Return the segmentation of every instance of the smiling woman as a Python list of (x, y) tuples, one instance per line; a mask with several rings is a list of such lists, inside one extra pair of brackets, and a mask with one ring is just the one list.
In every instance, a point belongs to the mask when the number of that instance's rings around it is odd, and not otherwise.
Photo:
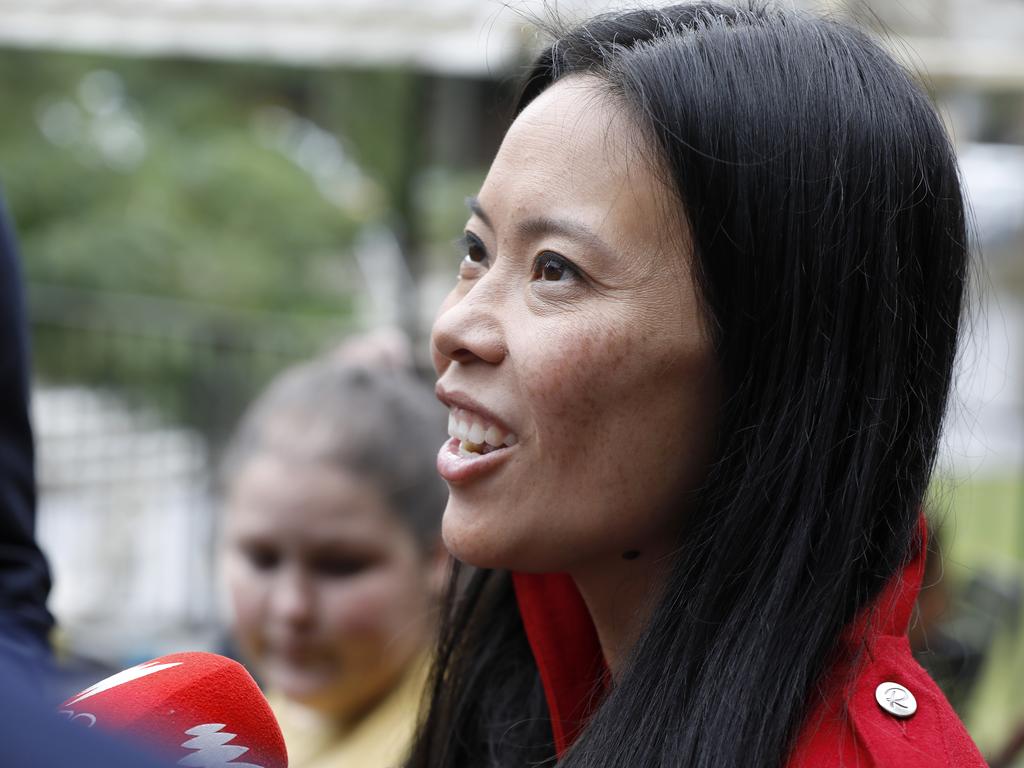
[(436, 318), (432, 338), (438, 397), (450, 408), (449, 438), (438, 454), (438, 469), (451, 488), (442, 533), (450, 552), (472, 568), (465, 590), (452, 589), (436, 663), (430, 704), (409, 767), (525, 765), (743, 767), (862, 765), (980, 766), (984, 763), (941, 694), (910, 656), (904, 634), (921, 575), (920, 509), (948, 396), (967, 266), (963, 207), (953, 152), (933, 109), (917, 86), (867, 36), (839, 24), (794, 13), (701, 3), (602, 16), (559, 34), (532, 67), (514, 120), (471, 208), (457, 283)]
[[(460, 268), (459, 283), (440, 313), (433, 334), (440, 399), (473, 423), (497, 424), (516, 444), (487, 454), (467, 452), (457, 435), (440, 454), (439, 469), (453, 489), (443, 522), (446, 543), (456, 557), (481, 567), (571, 572), (590, 606), (611, 665), (635, 621), (628, 620), (674, 546), (683, 519), (678, 506), (704, 478), (719, 390), (714, 355), (697, 300), (682, 219), (664, 216), (670, 193), (636, 151), (633, 124), (613, 101), (603, 95), (597, 78), (579, 75), (558, 82), (531, 103), (508, 132), (473, 209), (467, 236), (471, 246)], [(640, 551), (638, 562), (623, 564), (623, 551)]]

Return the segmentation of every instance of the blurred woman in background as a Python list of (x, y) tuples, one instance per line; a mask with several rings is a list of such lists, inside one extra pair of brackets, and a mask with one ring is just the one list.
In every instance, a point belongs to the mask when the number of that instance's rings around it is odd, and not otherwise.
[(967, 268), (964, 210), (954, 152), (933, 107), (914, 81), (864, 34), (840, 24), (787, 11), (702, 3), (604, 15), (558, 35), (533, 65), (513, 123), (471, 208), (458, 280), (435, 322), (432, 338), (439, 397), (451, 409), (450, 436), (437, 458), (450, 490), (442, 536), (456, 558), (477, 568), (446, 611), (429, 710), (409, 764), (415, 768), (518, 768), (555, 763), (574, 768), (981, 767), (984, 762), (940, 691), (912, 658), (905, 635), (923, 566), (922, 500), (929, 482), (951, 382)]
[(282, 727), (293, 768), (383, 768), (399, 764), (408, 747), (424, 682), (427, 654), (434, 637), (438, 599), (445, 577), (447, 558), (438, 533), (447, 492), (434, 469), (435, 446), (443, 433), (443, 412), (429, 390), (401, 371), (355, 367), (335, 359), (322, 359), (284, 372), (248, 411), (227, 456), (224, 530), (225, 566), (238, 642), (263, 683)]

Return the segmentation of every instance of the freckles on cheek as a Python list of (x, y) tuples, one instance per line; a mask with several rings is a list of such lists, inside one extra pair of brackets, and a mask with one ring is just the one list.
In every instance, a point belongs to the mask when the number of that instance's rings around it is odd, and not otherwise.
[(587, 372), (588, 362), (594, 355), (594, 343), (586, 330), (578, 329), (575, 325), (554, 320), (543, 327), (532, 331), (522, 355), (523, 366), (519, 373), (520, 381), (538, 397), (546, 391), (559, 396), (578, 382)]
[[(555, 464), (571, 472), (599, 475), (601, 490), (610, 495), (627, 495), (636, 484), (637, 468), (621, 458), (630, 453), (629, 442), (645, 434), (645, 415), (657, 419), (676, 415), (663, 412), (663, 398), (657, 397), (667, 384), (659, 373), (671, 365), (670, 359), (652, 347), (652, 338), (643, 335), (638, 324), (625, 318), (621, 324), (599, 323), (574, 331), (572, 343), (564, 347), (562, 356), (533, 371), (526, 379), (530, 387), (529, 395), (547, 451)], [(607, 440), (593, 439), (602, 434)]]
[[(617, 328), (607, 328), (596, 334), (592, 328), (578, 335), (578, 341), (566, 347), (564, 356), (527, 377), (530, 387), (529, 398), (535, 415), (540, 441), (546, 460), (543, 466), (536, 468), (539, 486), (523, 486), (523, 492), (532, 495), (534, 491), (549, 493), (555, 488), (565, 486), (578, 488), (575, 495), (600, 488), (600, 495), (607, 501), (624, 498), (631, 484), (628, 463), (621, 460), (619, 439), (631, 436), (636, 406), (633, 390), (635, 383), (628, 369), (636, 363), (630, 359), (628, 334)], [(613, 440), (614, 445), (598, 438), (602, 435)]]
[(530, 389), (531, 400), (550, 417), (588, 421), (600, 415), (607, 403), (609, 393), (620, 388), (624, 370), (627, 366), (631, 344), (626, 333), (615, 328), (588, 328), (577, 332), (570, 341), (557, 346), (556, 353), (537, 365), (526, 380)]

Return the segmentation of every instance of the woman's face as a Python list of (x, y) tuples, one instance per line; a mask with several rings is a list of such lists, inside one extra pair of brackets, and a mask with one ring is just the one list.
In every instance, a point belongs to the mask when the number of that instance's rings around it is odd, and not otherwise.
[(234, 611), (236, 636), (271, 688), (289, 698), (344, 720), (356, 716), (385, 695), (430, 642), (437, 593), (444, 578), (442, 560), (424, 553), (409, 529), (400, 522), (374, 486), (354, 475), (319, 463), (292, 461), (270, 454), (249, 459), (231, 485), (225, 523), (225, 569)]
[(589, 77), (577, 76), (556, 83), (530, 104), (512, 125), (478, 195), (466, 228), (468, 245), (456, 285), (442, 306), (433, 328), (432, 345), (440, 398), (450, 407), (452, 439), (441, 448), (437, 466), (452, 490), (442, 526), (445, 543), (456, 557), (479, 566), (538, 571), (569, 571), (627, 555), (668, 553), (674, 544), (686, 493), (703, 481), (718, 400), (715, 363), (695, 293), (688, 237), (671, 194), (652, 171), (649, 154), (635, 124)]

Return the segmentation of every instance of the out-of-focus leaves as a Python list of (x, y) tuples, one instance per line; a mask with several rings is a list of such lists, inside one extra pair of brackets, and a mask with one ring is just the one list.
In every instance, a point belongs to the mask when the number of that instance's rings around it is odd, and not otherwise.
[[(295, 69), (180, 61), (124, 60), (39, 52), (0, 51), (0, 179), (17, 223), (36, 322), (36, 369), (44, 377), (134, 389), (192, 423), (206, 418), (214, 389), (241, 401), (276, 367), (315, 351), (351, 323), (352, 295), (359, 289), (353, 274), (350, 247), (361, 225), (382, 217), (389, 181), (379, 182), (363, 170), (347, 139), (301, 114), (312, 83), (356, 76)], [(355, 87), (361, 97), (378, 103), (359, 103), (358, 110), (385, 116), (399, 108), (389, 101), (403, 96), (401, 89)], [(378, 145), (363, 152), (386, 174), (388, 131), (378, 132)], [(277, 135), (259, 128), (268, 111), (277, 121)], [(211, 383), (218, 368), (228, 384)], [(362, 131), (360, 140), (373, 144), (374, 133)]]

